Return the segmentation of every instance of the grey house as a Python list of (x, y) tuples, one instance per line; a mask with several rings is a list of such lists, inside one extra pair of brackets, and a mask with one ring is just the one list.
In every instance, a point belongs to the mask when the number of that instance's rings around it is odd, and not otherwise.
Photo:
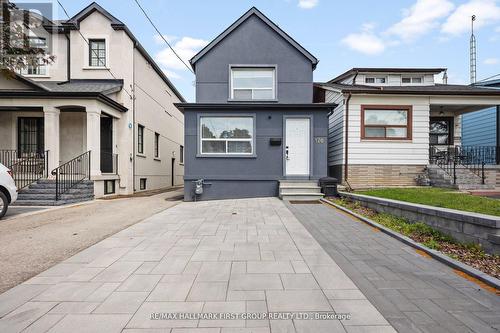
[[(315, 198), (321, 196), (316, 185), (318, 179), (327, 175), (327, 153), (328, 115), (335, 105), (322, 103), (313, 104), (313, 71), (318, 63), (317, 59), (254, 7), (253, 7), (190, 60), (196, 75), (196, 103), (180, 103), (176, 105), (185, 115), (185, 201), (198, 200), (274, 196), (279, 195), (287, 199)], [(204, 179), (203, 194), (195, 195), (195, 181)]]

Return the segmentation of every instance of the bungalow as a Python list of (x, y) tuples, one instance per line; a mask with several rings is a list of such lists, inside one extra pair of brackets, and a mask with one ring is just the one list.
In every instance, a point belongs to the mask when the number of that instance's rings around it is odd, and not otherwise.
[(342, 180), (344, 184), (353, 188), (381, 186), (406, 186), (424, 183), (428, 176), (433, 185), (473, 189), (500, 187), (500, 169), (494, 165), (496, 159), (491, 157), (492, 151), (482, 148), (461, 146), (461, 115), (500, 104), (500, 90), (477, 86), (445, 84), (435, 83), (435, 76), (444, 72), (445, 68), (353, 68), (327, 82), (315, 84), (315, 103), (338, 103), (329, 120), (328, 168), (329, 174)]
[(51, 50), (55, 58), (54, 63), (25, 67), (14, 78), (0, 77), (0, 161), (13, 169), (20, 192), (19, 204), (56, 204), (115, 194), (131, 194), (135, 192), (169, 187), (183, 184), (183, 115), (173, 104), (185, 101), (171, 82), (133, 35), (126, 25), (94, 2), (69, 19), (61, 21), (51, 21), (31, 13), (31, 19), (40, 23), (27, 32), (32, 43)]
[(190, 60), (196, 74), (196, 103), (180, 103), (175, 105), (184, 113), (185, 121), (186, 163), (184, 183), (186, 201), (197, 200), (273, 196), (279, 195), (285, 199), (312, 199), (322, 197), (316, 180), (327, 175), (327, 151), (328, 115), (335, 105), (321, 103), (313, 104), (313, 72), (318, 62), (316, 58), (257, 9), (251, 8)]

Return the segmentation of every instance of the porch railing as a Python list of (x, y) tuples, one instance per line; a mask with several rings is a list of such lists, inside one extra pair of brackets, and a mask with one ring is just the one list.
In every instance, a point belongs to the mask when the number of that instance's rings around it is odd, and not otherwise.
[(14, 180), (18, 191), (22, 189), (43, 178), (48, 176), (48, 151), (44, 152), (40, 152), (27, 154), (21, 158), (17, 158), (15, 163), (11, 164), (9, 167), (12, 171)]
[(86, 151), (88, 152), (82, 154), (52, 170), (51, 174), (55, 176), (56, 184), (56, 201), (61, 199), (62, 195), (86, 179), (90, 179), (91, 161), (91, 151)]
[(436, 164), (451, 176), (453, 177), (453, 183), (456, 184), (457, 177), (456, 172), (457, 166), (461, 166), (466, 168), (479, 177), (483, 185), (485, 182), (485, 173), (484, 169), (486, 165), (500, 164), (500, 147), (496, 146), (430, 146), (430, 162)]

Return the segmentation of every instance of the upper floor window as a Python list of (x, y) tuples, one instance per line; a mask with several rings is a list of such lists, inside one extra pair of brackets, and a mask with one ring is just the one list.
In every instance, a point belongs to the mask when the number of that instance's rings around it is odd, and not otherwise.
[(24, 75), (34, 75), (43, 76), (47, 75), (47, 64), (41, 59), (40, 59), (29, 62), (27, 66), (23, 68), (19, 71), (19, 74)]
[(275, 67), (265, 68), (240, 68), (231, 68), (231, 99), (236, 100), (271, 100), (276, 99), (276, 82)]
[(106, 65), (106, 43), (104, 39), (90, 39), (89, 42), (89, 66), (92, 67), (105, 67)]
[(365, 77), (365, 83), (368, 84), (385, 84), (386, 82), (386, 77)]
[(361, 123), (362, 131), (361, 135), (362, 139), (395, 140), (402, 139), (407, 140), (411, 139), (412, 119), (412, 111), (411, 106), (363, 106), (361, 108)]
[(402, 83), (407, 84), (420, 84), (424, 81), (423, 80), (421, 76), (417, 76), (413, 77), (402, 77)]

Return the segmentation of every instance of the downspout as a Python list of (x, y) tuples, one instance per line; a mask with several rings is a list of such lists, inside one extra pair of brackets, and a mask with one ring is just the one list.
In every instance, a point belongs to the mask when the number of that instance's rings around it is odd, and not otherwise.
[[(348, 159), (349, 147), (348, 143), (349, 137), (349, 103), (352, 96), (352, 95), (349, 91), (345, 104), (345, 112), (346, 116), (345, 125), (345, 151), (344, 172), (344, 180), (350, 190), (352, 190), (352, 189), (348, 182), (348, 165), (349, 161)], [(354, 85), (359, 72), (357, 70), (352, 81), (352, 85)]]
[(70, 38), (68, 33), (66, 33), (65, 36), (67, 40), (67, 81), (69, 82), (71, 79), (71, 47)]
[(132, 120), (132, 131), (133, 131), (132, 135), (133, 139), (132, 154), (132, 182), (133, 192), (134, 194), (136, 192), (135, 183), (136, 157), (136, 152), (135, 154), (136, 145), (136, 141), (135, 134), (136, 136), (135, 119), (136, 104), (135, 101), (135, 52), (137, 45), (136, 41), (134, 44), (133, 53), (132, 57), (133, 61), (132, 72), (132, 96), (133, 100), (132, 115), (133, 119)]

